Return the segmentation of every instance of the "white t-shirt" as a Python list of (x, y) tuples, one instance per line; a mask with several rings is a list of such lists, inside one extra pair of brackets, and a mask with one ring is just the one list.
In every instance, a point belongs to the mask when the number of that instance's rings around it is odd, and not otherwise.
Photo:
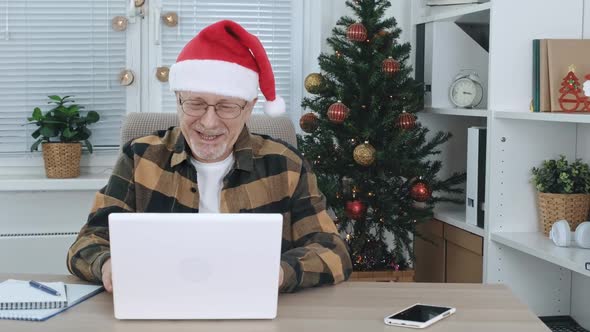
[(197, 183), (200, 196), (199, 205), (199, 213), (220, 213), (220, 196), (223, 185), (223, 179), (229, 172), (234, 162), (233, 152), (225, 159), (219, 162), (205, 163), (199, 161), (191, 157), (191, 161), (197, 170)]

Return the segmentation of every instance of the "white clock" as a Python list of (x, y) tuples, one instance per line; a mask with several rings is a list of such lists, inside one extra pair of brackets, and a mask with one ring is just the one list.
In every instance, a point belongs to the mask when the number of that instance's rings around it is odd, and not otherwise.
[(473, 73), (467, 74), (460, 74), (456, 76), (451, 85), (449, 91), (449, 96), (451, 101), (456, 107), (463, 108), (474, 108), (480, 104), (483, 98), (483, 88), (477, 74)]

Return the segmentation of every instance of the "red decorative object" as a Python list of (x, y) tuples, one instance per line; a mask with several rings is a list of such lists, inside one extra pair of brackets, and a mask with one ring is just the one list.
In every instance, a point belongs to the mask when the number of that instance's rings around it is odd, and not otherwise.
[(363, 24), (359, 23), (355, 23), (350, 25), (347, 29), (347, 38), (352, 41), (361, 42), (365, 42), (367, 39), (367, 30)]
[(392, 76), (399, 72), (400, 68), (400, 63), (391, 57), (388, 57), (390, 58), (384, 60), (382, 63), (382, 72), (386, 74), (388, 76)]
[(330, 121), (334, 123), (339, 124), (343, 123), (346, 118), (347, 118), (350, 111), (349, 108), (340, 101), (338, 101), (330, 106), (328, 110), (327, 115)]
[(364, 215), (366, 211), (367, 207), (366, 206), (362, 201), (358, 200), (355, 200), (351, 201), (347, 201), (345, 210), (348, 217), (356, 220), (361, 219)]
[(420, 202), (424, 202), (431, 198), (431, 194), (432, 194), (431, 190), (425, 182), (421, 180), (419, 180), (413, 184), (410, 190), (410, 197), (416, 201)]
[(300, 126), (303, 131), (307, 133), (311, 133), (315, 131), (318, 128), (319, 124), (319, 120), (317, 116), (313, 113), (305, 113), (300, 119)]
[[(583, 111), (590, 112), (590, 101), (588, 97), (584, 95), (578, 78), (572, 70), (570, 70), (563, 80), (561, 86), (562, 86), (560, 90), (561, 94), (559, 98), (559, 103), (562, 110), (566, 112)], [(579, 109), (581, 105), (583, 107)]]
[(403, 111), (401, 115), (397, 118), (396, 126), (402, 129), (412, 129), (415, 127), (416, 123), (416, 116), (407, 112)]

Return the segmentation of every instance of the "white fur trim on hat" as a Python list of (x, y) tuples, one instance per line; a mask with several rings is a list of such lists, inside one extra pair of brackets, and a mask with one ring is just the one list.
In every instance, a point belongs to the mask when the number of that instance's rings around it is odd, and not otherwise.
[(285, 113), (286, 111), (286, 106), (285, 102), (283, 98), (277, 95), (274, 101), (266, 101), (264, 107), (264, 112), (268, 115), (272, 117), (278, 116)]
[(187, 91), (207, 93), (211, 93), (223, 96), (240, 98), (250, 101), (258, 96), (258, 88), (259, 74), (247, 68), (237, 64), (225, 61), (215, 60), (187, 60), (178, 62), (171, 66), (169, 76), (170, 91)]

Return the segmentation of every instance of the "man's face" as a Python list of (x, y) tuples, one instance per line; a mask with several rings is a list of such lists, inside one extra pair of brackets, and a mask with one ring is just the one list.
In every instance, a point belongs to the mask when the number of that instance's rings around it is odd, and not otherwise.
[[(177, 108), (181, 130), (192, 151), (193, 157), (200, 162), (215, 162), (223, 160), (231, 154), (235, 143), (246, 122), (249, 118), (256, 101), (256, 99), (248, 102), (242, 99), (230, 97), (226, 97), (208, 93), (181, 92), (177, 92)], [(200, 116), (188, 115), (185, 111), (199, 104), (203, 106), (204, 104), (215, 105), (236, 105), (243, 107), (238, 116), (232, 119), (221, 118), (217, 113), (213, 107), (207, 107), (206, 112)], [(181, 100), (185, 109), (181, 106), (179, 100)]]

